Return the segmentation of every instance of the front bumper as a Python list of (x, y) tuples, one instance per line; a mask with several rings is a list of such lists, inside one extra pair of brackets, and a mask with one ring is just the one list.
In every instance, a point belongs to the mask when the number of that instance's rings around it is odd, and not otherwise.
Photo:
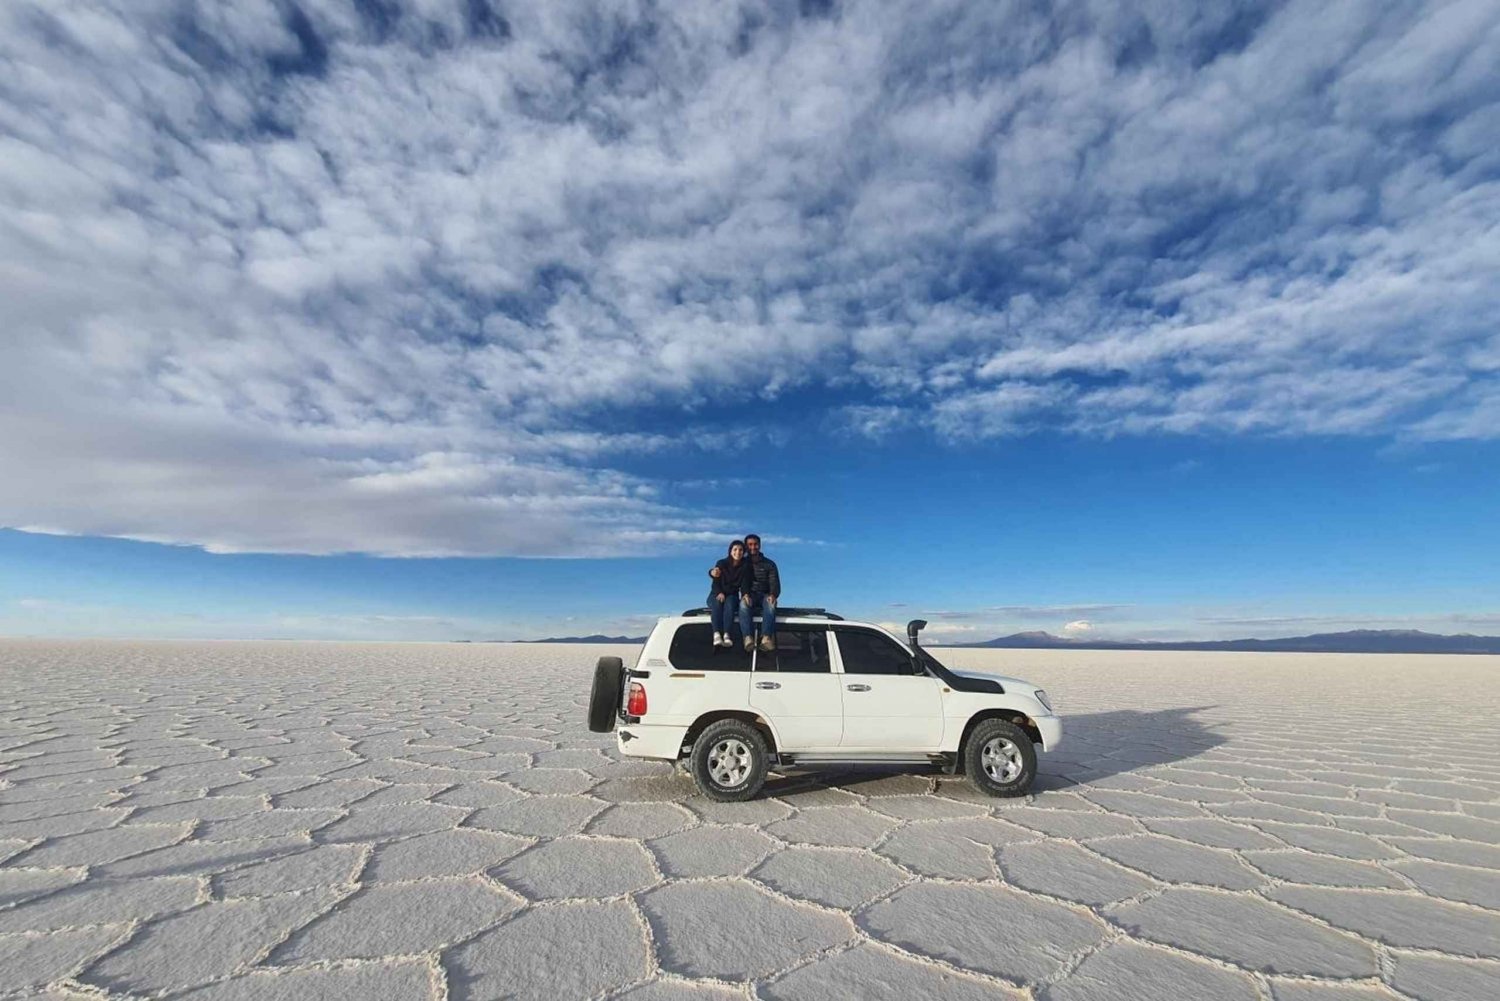
[(688, 727), (668, 725), (648, 725), (637, 723), (617, 725), (616, 733), (617, 747), (622, 754), (628, 756), (669, 760), (674, 761), (678, 759)]
[(1053, 715), (1045, 716), (1031, 717), (1042, 739), (1042, 750), (1047, 751), (1056, 750), (1061, 744), (1063, 736), (1063, 725), (1060, 717)]

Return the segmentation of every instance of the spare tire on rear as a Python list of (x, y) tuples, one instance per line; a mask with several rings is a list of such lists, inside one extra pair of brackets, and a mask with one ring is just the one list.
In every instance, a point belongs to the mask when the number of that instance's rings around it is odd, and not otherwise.
[(596, 666), (588, 711), (588, 724), (591, 731), (602, 733), (609, 732), (614, 729), (622, 698), (623, 662), (620, 657), (600, 657)]

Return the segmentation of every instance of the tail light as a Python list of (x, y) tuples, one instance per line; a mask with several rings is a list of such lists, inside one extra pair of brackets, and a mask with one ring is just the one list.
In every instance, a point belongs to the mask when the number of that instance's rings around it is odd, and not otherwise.
[(626, 711), (628, 715), (638, 717), (644, 716), (647, 711), (647, 696), (644, 687), (641, 683), (632, 681), (629, 686)]

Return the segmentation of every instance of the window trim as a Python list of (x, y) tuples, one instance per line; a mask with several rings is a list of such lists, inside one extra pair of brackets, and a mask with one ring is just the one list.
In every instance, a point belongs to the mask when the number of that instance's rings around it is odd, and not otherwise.
[[(838, 672), (853, 677), (932, 677), (922, 669), (905, 644), (901, 643), (888, 633), (875, 627), (850, 624), (837, 624), (829, 629), (837, 649), (837, 664)], [(914, 669), (913, 672), (894, 674), (867, 674), (847, 671), (842, 647), (837, 638), (840, 633), (858, 633), (873, 634), (893, 643), (908, 654)]]
[[(777, 637), (784, 631), (795, 630), (808, 633), (823, 632), (829, 652), (829, 670), (826, 674), (836, 674), (842, 672), (842, 662), (834, 652), (835, 646), (831, 630), (825, 626), (820, 630), (819, 625), (791, 624), (785, 625), (778, 623)], [(752, 655), (751, 674), (759, 672), (759, 659), (761, 652), (758, 645)], [(765, 674), (793, 674), (811, 676), (821, 676), (826, 672), (785, 672), (766, 670)]]
[[(684, 631), (691, 629), (704, 631), (706, 640), (712, 633), (711, 625), (706, 622), (682, 622), (676, 627), (664, 653), (663, 658), (672, 672), (685, 673), (703, 672), (709, 675), (732, 675), (753, 673), (753, 655), (749, 666), (742, 670), (736, 669), (719, 669), (702, 666), (680, 665), (673, 660), (672, 651)], [(730, 650), (723, 653), (732, 653), (740, 652)], [(705, 652), (708, 648), (708, 644), (704, 643)], [(715, 656), (706, 652), (705, 656)]]

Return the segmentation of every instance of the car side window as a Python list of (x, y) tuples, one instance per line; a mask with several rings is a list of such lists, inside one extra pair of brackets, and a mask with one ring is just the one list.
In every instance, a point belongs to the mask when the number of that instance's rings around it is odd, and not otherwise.
[(884, 675), (912, 675), (916, 673), (910, 652), (884, 635), (869, 630), (851, 629), (835, 629), (845, 674)]
[(680, 671), (748, 672), (751, 668), (750, 655), (738, 644), (728, 648), (716, 647), (712, 644), (713, 628), (709, 622), (685, 624), (679, 627), (673, 637), (668, 653), (668, 660), (674, 669)]
[(760, 672), (778, 671), (782, 673), (831, 673), (831, 668), (826, 629), (814, 627), (796, 627), (780, 626), (776, 634), (776, 648), (774, 652), (760, 651), (757, 655), (755, 671)]

